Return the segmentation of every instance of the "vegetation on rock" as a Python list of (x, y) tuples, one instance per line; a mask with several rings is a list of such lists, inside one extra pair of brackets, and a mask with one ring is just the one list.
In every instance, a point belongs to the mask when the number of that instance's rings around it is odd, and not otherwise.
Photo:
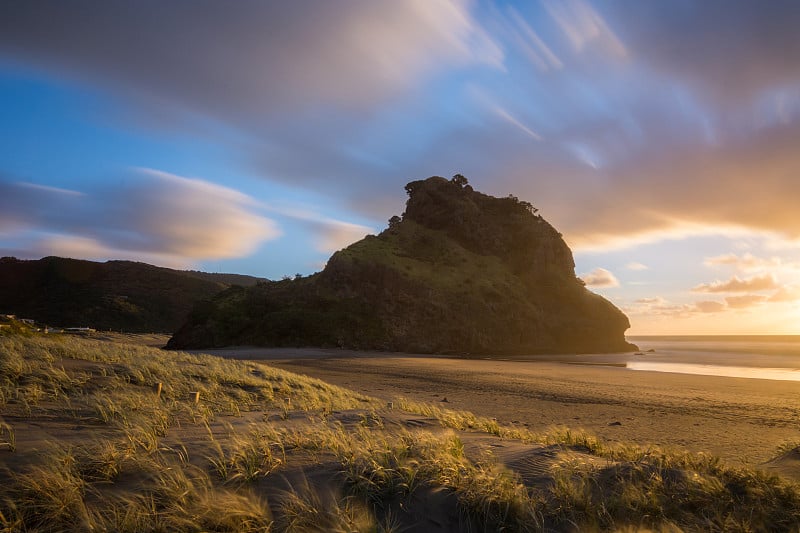
[(91, 327), (96, 329), (135, 332), (173, 332), (181, 325), (196, 302), (213, 296), (233, 284), (254, 284), (260, 279), (247, 276), (180, 271), (129, 261), (109, 261), (104, 263), (55, 257), (48, 257), (38, 260), (21, 260), (4, 256), (0, 261), (0, 312), (33, 319), (40, 323), (62, 327)]
[(607, 300), (587, 290), (575, 275), (572, 254), (559, 233), (530, 204), (515, 197), (497, 198), (477, 192), (458, 174), (451, 181), (437, 176), (407, 184), (408, 202), (402, 218), (394, 217), (381, 235), (368, 237), (332, 255), (323, 271), (309, 277), (258, 284), (250, 288), (234, 287), (197, 305), (184, 326), (169, 340), (171, 348), (196, 348), (233, 345), (320, 346), (430, 353), (473, 353), (613, 352), (633, 349), (623, 338), (629, 323), (627, 317)]

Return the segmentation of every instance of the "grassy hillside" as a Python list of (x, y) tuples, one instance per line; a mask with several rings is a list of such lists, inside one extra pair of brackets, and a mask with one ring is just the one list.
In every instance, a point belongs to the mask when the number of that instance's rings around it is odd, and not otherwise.
[[(213, 296), (228, 287), (231, 279), (228, 275), (178, 271), (135, 262), (111, 261), (104, 263), (54, 257), (37, 260), (0, 259), (0, 313), (12, 314), (54, 326), (69, 327), (88, 327), (136, 332), (171, 332), (178, 328), (196, 302)], [(235, 276), (236, 281), (259, 281), (255, 278)]]
[(537, 214), (530, 204), (514, 198), (496, 198), (473, 191), (470, 186), (438, 177), (407, 185), (410, 196), (403, 218), (393, 217), (389, 227), (378, 236), (370, 236), (332, 255), (323, 271), (308, 278), (230, 289), (196, 308), (168, 345), (178, 349), (250, 344), (274, 346), (317, 346), (433, 353), (508, 353), (625, 351), (635, 348), (623, 339), (629, 323), (625, 315), (605, 299), (588, 291), (575, 275), (571, 253), (558, 232)]
[[(460, 411), (397, 399), (392, 408), (351, 391), (255, 363), (74, 338), (0, 336), (0, 408), (0, 531), (361, 531), (635, 531), (793, 531), (800, 522), (800, 487), (754, 469), (728, 466), (712, 456), (602, 442), (582, 432), (560, 428), (539, 434)], [(513, 461), (504, 460), (502, 450), (513, 450)], [(152, 387), (162, 383), (160, 396)]]

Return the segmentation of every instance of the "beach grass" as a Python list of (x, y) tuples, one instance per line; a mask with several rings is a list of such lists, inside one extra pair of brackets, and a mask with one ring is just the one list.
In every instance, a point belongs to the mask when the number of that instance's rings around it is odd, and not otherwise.
[[(790, 481), (749, 467), (732, 467), (713, 455), (603, 441), (584, 431), (561, 427), (540, 433), (473, 414), (400, 398), (387, 410), (384, 402), (317, 380), (255, 363), (65, 336), (30, 336), (0, 337), (0, 395), (3, 417), (0, 423), (0, 531), (401, 531), (423, 519), (434, 501), (440, 530), (505, 531), (793, 531), (800, 522), (800, 488)], [(476, 438), (518, 446), (537, 457), (549, 457), (536, 481), (508, 466), (488, 449), (471, 447)], [(434, 422), (419, 427), (403, 423), (415, 415)]]

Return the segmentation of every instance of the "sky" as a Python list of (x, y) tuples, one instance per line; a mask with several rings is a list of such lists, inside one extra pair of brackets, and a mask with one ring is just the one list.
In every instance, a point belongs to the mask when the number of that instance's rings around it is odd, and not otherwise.
[(319, 271), (331, 253), (386, 227), (388, 218), (404, 211), (404, 183), (429, 176), (463, 174), (477, 190), (498, 196), (512, 194), (532, 203), (563, 235), (575, 255), (576, 274), (629, 315), (632, 334), (800, 334), (800, 1), (712, 0), (653, 2), (564, 0), (488, 1), (437, 0), (241, 1), (182, 0), (102, 1), (13, 0), (0, 3), (0, 255), (31, 259), (52, 255), (98, 260), (129, 259), (175, 268), (249, 274), (273, 279)]

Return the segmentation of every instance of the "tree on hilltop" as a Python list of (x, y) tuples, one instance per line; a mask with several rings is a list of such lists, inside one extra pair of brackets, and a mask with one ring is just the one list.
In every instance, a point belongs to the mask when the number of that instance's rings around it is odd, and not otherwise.
[(466, 177), (459, 173), (460, 174), (455, 174), (450, 181), (454, 184), (457, 185), (462, 188), (468, 185), (468, 181)]

